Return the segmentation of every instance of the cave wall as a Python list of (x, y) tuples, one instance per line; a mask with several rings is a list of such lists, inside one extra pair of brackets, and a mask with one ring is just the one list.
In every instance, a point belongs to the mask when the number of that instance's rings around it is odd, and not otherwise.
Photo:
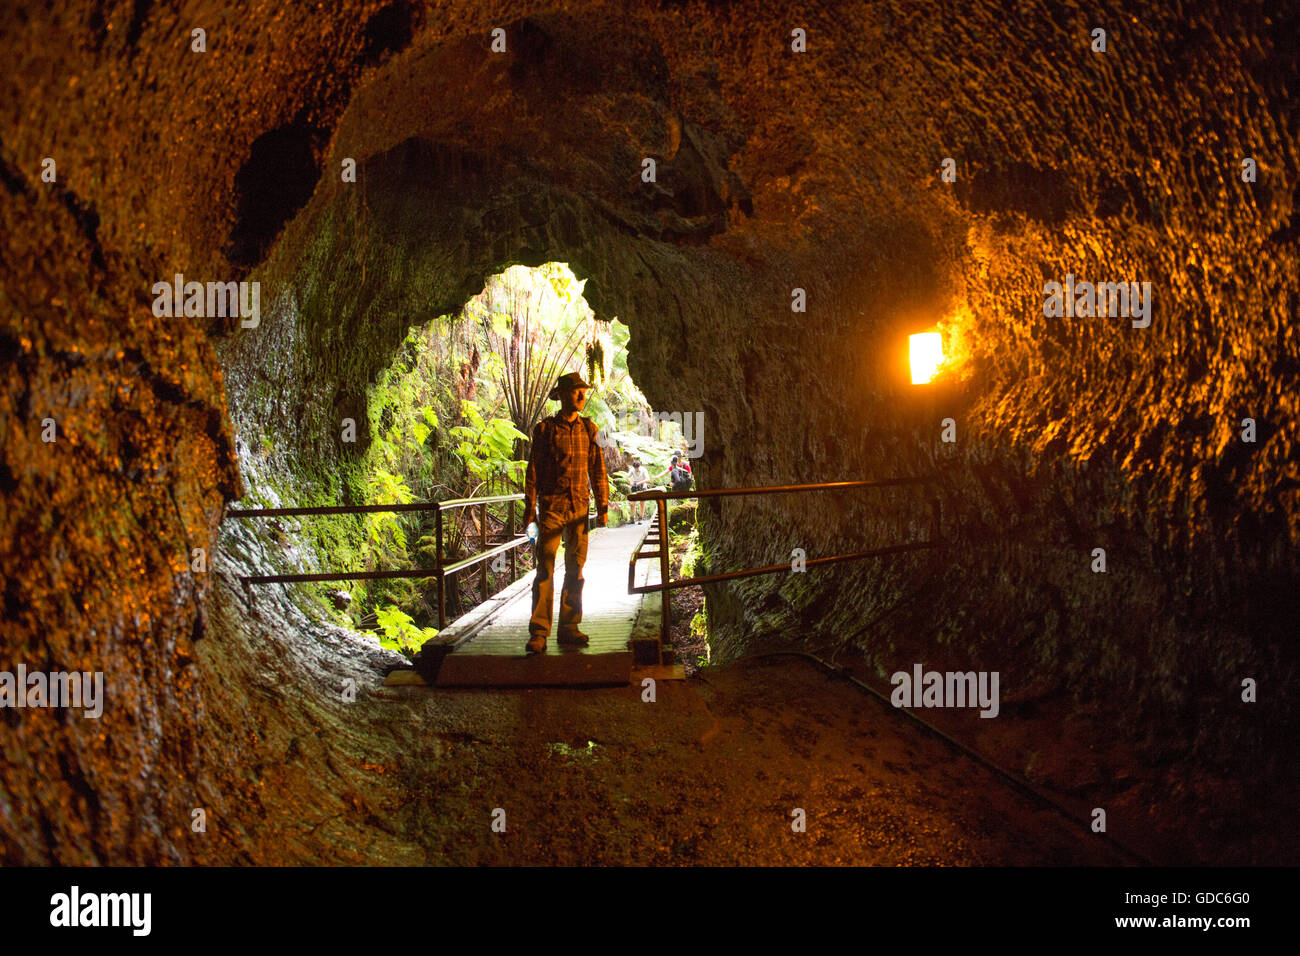
[[(227, 694), (223, 687), (285, 665), (295, 642), (288, 629), (245, 635), (232, 574), (274, 549), (217, 525), (223, 508), (261, 475), (326, 475), (341, 454), (336, 428), (413, 323), (459, 307), (487, 276), (514, 262), (570, 261), (598, 313), (630, 324), (632, 375), (656, 408), (705, 412), (704, 487), (932, 473), (949, 548), (929, 555), (709, 589), (710, 622), (720, 657), (738, 654), (765, 638), (837, 633), (888, 672), (919, 659), (1018, 671), (1017, 692), (1131, 696), (1134, 725), (1188, 727), (1206, 755), (1270, 756), (1272, 743), (1230, 707), (1240, 676), (1265, 675), (1279, 690), (1261, 701), (1262, 722), (1289, 734), (1294, 664), (1285, 648), (1296, 600), (1296, 304), (1296, 132), (1293, 11), (1247, 4), (1179, 15), (1156, 5), (984, 4), (587, 4), (562, 14), (529, 5), (361, 3), (333, 12), (184, 2), (175, 9), (120, 3), (5, 12), (1, 44), (11, 65), (0, 101), (0, 359), (9, 369), (0, 398), (4, 664), (106, 670), (110, 709), (96, 723), (49, 711), (4, 712), (0, 843), (5, 861), (231, 861), (283, 854), (265, 804), (225, 798), (238, 824), (220, 841), (194, 841), (188, 825), (197, 794), (253, 793), (284, 726), (338, 719), (322, 702)], [(719, 569), (863, 547), (919, 531), (917, 497), (896, 492), (830, 502), (775, 498), (704, 509), (704, 531)], [(1042, 318), (1041, 283), (1064, 275), (1153, 281), (1153, 325)], [(263, 326), (153, 317), (149, 288), (172, 276), (263, 280)], [(902, 379), (901, 341), (945, 318), (962, 360), (948, 384), (916, 391)], [(325, 805), (330, 772), (319, 748), (303, 759), (298, 805)], [(275, 448), (260, 463), (235, 441), (271, 427)], [(191, 569), (198, 547), (226, 562), (212, 574)], [(1108, 25), (1111, 52), (1092, 54), (1087, 32)], [(486, 52), (493, 26), (508, 27), (509, 53)], [(662, 160), (654, 188), (638, 178), (645, 155)], [(1259, 160), (1259, 183), (1240, 182), (1240, 156)], [(189, 30), (208, 29), (209, 53), (190, 53)], [(343, 157), (359, 161), (358, 184), (337, 181)], [(1235, 440), (1245, 415), (1258, 421), (1258, 443)], [(1108, 575), (1087, 570), (1096, 546), (1108, 548)], [(958, 159), (958, 183), (939, 181), (942, 157)], [(789, 52), (794, 26), (808, 30), (809, 53)], [(938, 441), (943, 417), (956, 419), (958, 442)], [(58, 183), (40, 181), (45, 155), (57, 158)], [(791, 313), (791, 288), (807, 290), (808, 312)], [(239, 663), (247, 647), (261, 648), (263, 670)], [(45, 417), (58, 421), (59, 442), (40, 441)]]

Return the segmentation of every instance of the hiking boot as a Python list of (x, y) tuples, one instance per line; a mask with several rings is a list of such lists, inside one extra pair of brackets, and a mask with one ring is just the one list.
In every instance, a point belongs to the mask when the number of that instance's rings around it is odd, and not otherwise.
[(545, 635), (533, 634), (529, 639), (526, 644), (525, 650), (526, 654), (541, 653), (545, 652), (547, 644), (547, 639)]
[(586, 646), (589, 642), (589, 635), (575, 628), (570, 629), (561, 629), (558, 635), (558, 643), (566, 645)]

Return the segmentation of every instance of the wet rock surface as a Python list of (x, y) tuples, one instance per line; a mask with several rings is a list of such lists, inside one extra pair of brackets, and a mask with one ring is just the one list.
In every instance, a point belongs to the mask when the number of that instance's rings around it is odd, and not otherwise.
[[(928, 532), (934, 497), (950, 548), (930, 555), (709, 588), (715, 659), (811, 633), (837, 638), (881, 674), (911, 666), (1003, 669), (1020, 700), (1066, 698), (1161, 763), (1186, 757), (1184, 776), (1252, 774), (1286, 789), (1295, 736), (1297, 577), (1297, 277), (1294, 13), (1222, 3), (1179, 18), (1160, 5), (842, 5), (823, 10), (773, 4), (587, 4), (558, 15), (515, 4), (347, 4), (332, 11), (188, 3), (5, 11), (0, 129), (0, 551), (2, 664), (105, 671), (109, 707), (98, 722), (36, 710), (0, 714), (0, 855), (7, 862), (419, 861), (455, 857), (443, 829), (464, 813), (474, 860), (506, 852), (447, 791), (453, 784), (419, 762), (442, 746), (460, 774), (485, 761), (475, 798), (489, 799), (497, 770), (555, 768), (576, 789), (581, 742), (538, 739), (522, 750), (433, 736), (427, 702), (343, 703), (336, 682), (372, 686), (388, 658), (277, 587), (249, 600), (233, 577), (253, 567), (321, 565), (302, 534), (219, 524), (223, 507), (246, 493), (345, 497), (337, 429), (412, 324), (455, 308), (510, 262), (570, 261), (598, 312), (631, 325), (631, 373), (656, 408), (705, 412), (702, 488), (934, 473), (927, 492), (727, 501), (699, 512), (716, 571), (869, 547)], [(173, 275), (263, 281), (263, 323), (153, 317), (149, 288)], [(1043, 318), (1041, 285), (1064, 276), (1154, 282), (1153, 323)], [(904, 336), (946, 318), (961, 361), (949, 384), (916, 391), (904, 381)], [(737, 859), (767, 831), (753, 821), (734, 845), (681, 830), (654, 860)], [(993, 860), (992, 844), (951, 842), (938, 815), (933, 839), (906, 859)], [(854, 786), (884, 795), (898, 778), (840, 776), (817, 791), (846, 809)], [(485, 736), (504, 702), (483, 700), (480, 729), (448, 721), (446, 733)], [(598, 842), (575, 834), (558, 855), (588, 860)], [(1111, 23), (1111, 54), (1092, 54), (1087, 31)], [(1243, 676), (1270, 688), (1250, 709), (1239, 703)], [(648, 773), (617, 749), (596, 764)], [(493, 26), (512, 37), (507, 55), (487, 52)], [(188, 52), (194, 24), (208, 29), (209, 53)], [(848, 841), (863, 860), (876, 852), (866, 829)], [(789, 53), (791, 27), (807, 29), (809, 53)], [(639, 180), (644, 157), (660, 160), (655, 189)], [(207, 836), (191, 832), (193, 808), (210, 808)], [(1240, 158), (1258, 159), (1259, 182), (1240, 181)], [(1093, 547), (1108, 549), (1108, 573), (1088, 571)], [(944, 156), (958, 159), (958, 183), (939, 182)], [(542, 844), (519, 838), (517, 854), (541, 862)], [(358, 160), (358, 183), (338, 181), (345, 157)], [(616, 857), (646, 852), (640, 839), (609, 847)], [(57, 183), (40, 181), (43, 156), (58, 160)], [(807, 291), (808, 312), (791, 313), (791, 288)], [(1259, 423), (1256, 444), (1238, 440), (1246, 416)], [(955, 419), (958, 442), (938, 441), (944, 417)], [(41, 441), (44, 419), (57, 421), (58, 442)], [(442, 825), (421, 809), (436, 791)]]

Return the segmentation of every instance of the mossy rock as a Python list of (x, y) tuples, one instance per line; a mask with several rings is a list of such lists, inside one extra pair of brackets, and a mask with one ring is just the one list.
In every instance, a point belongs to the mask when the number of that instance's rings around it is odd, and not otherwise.
[(668, 515), (668, 524), (671, 532), (688, 533), (695, 525), (697, 506), (697, 502), (692, 500), (675, 506), (670, 505)]

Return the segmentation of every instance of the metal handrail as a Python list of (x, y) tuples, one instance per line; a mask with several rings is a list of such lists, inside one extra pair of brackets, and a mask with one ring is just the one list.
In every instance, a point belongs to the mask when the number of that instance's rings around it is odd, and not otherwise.
[(524, 498), (523, 492), (504, 495), (466, 498), (445, 500), (437, 503), (440, 510), (447, 510), (454, 507), (461, 507), (476, 504), (486, 504), (520, 500)]
[[(480, 593), (487, 599), (487, 560), (509, 551), (511, 580), (517, 576), (515, 549), (529, 541), (526, 536), (515, 537), (513, 503), (507, 510), (506, 540), (488, 551), (486, 537), (486, 508), (488, 504), (523, 500), (523, 493), (455, 499), (432, 502), (252, 509), (231, 509), (226, 512), (227, 517), (242, 519), (282, 516), (329, 515), (434, 511), (435, 515), (435, 567), (426, 569), (418, 568), (362, 572), (328, 572), (276, 575), (240, 576), (244, 585), (333, 581), (436, 578), (438, 586), (439, 629), (446, 627), (445, 577), (476, 565), (480, 566)], [(480, 552), (450, 564), (443, 564), (443, 511), (474, 505), (480, 506)]]
[(697, 490), (686, 492), (673, 492), (657, 489), (627, 494), (627, 500), (642, 500), (715, 497), (756, 494), (785, 493), (812, 490), (839, 490), (860, 487), (884, 487), (930, 483), (936, 479), (929, 476), (911, 477), (789, 485)]
[(284, 516), (405, 512), (440, 511), (477, 504), (489, 504), (523, 499), (523, 493), (473, 498), (451, 499), (433, 502), (413, 502), (409, 503), (344, 506), (315, 506), (291, 508), (249, 509), (228, 509), (226, 517), (242, 518)]
[[(661, 604), (660, 656), (662, 664), (662, 646), (668, 642), (670, 635), (671, 612), (668, 591), (689, 586), (787, 571), (791, 565), (783, 564), (670, 581), (667, 501), (671, 499), (705, 498), (757, 494), (771, 494), (871, 487), (875, 488), (927, 484), (936, 480), (929, 475), (886, 479), (727, 489), (713, 489), (678, 492), (651, 490), (628, 494), (627, 501), (651, 500), (656, 502), (656, 521), (648, 528), (629, 560), (628, 593), (660, 592), (663, 596)], [(934, 522), (931, 540), (805, 560), (804, 567), (810, 567), (940, 547), (939, 510), (935, 501)], [(634, 586), (636, 561), (658, 557), (660, 564), (660, 584)], [(659, 550), (649, 552), (642, 551), (647, 543), (654, 543)], [(656, 530), (659, 536), (652, 540), (649, 535)]]

